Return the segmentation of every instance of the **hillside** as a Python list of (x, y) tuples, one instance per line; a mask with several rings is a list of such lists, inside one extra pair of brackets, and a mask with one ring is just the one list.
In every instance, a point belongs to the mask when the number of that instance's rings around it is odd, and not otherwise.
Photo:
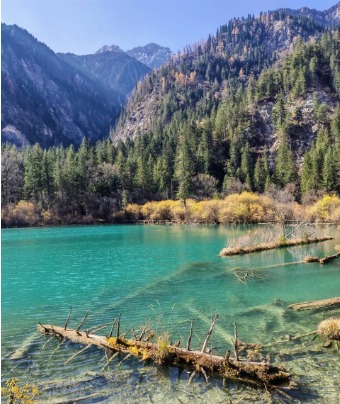
[(2, 82), (2, 142), (8, 141), (20, 146), (37, 142), (44, 147), (62, 144), (80, 144), (83, 135), (94, 141), (106, 136), (119, 113), (122, 101), (121, 95), (115, 91), (97, 83), (81, 72), (63, 61), (50, 49), (44, 44), (38, 41), (26, 31), (16, 26), (1, 25), (2, 35), (1, 41), (2, 47), (2, 62), (1, 66)]

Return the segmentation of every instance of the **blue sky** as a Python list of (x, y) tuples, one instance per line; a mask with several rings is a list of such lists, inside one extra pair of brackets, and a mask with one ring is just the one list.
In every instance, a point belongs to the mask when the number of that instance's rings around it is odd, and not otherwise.
[(104, 45), (114, 44), (120, 46), (124, 51), (139, 45), (144, 45), (150, 42), (155, 42), (169, 47), (175, 52), (183, 49), (185, 45), (189, 45), (206, 38), (210, 34), (215, 34), (217, 28), (233, 17), (239, 17), (284, 7), (295, 8), (306, 7), (324, 10), (336, 4), (337, 0), (158, 0), (1, 0), (1, 21), (10, 24), (16, 24), (26, 29), (39, 40), (45, 43), (53, 50), (57, 52), (70, 52), (78, 54), (86, 54), (93, 53)]

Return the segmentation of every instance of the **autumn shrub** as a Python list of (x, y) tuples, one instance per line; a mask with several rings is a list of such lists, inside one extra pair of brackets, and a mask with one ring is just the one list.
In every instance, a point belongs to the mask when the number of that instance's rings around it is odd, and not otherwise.
[(13, 212), (15, 208), (15, 204), (8, 204), (1, 209), (1, 217), (2, 227), (10, 227), (15, 225), (15, 222)]
[(336, 196), (332, 195), (325, 195), (322, 199), (316, 202), (315, 204), (308, 208), (306, 208), (311, 220), (321, 222), (340, 222), (340, 198)]
[(167, 220), (171, 220), (171, 214), (170, 210), (169, 201), (162, 201), (158, 202), (149, 202), (142, 206), (142, 214), (144, 218), (144, 219), (148, 220), (159, 221)]
[(202, 220), (202, 207), (199, 202), (197, 202), (192, 199), (188, 199), (186, 203), (186, 220), (190, 221), (191, 222), (200, 223)]
[(235, 194), (227, 196), (224, 200), (219, 213), (219, 223), (256, 223), (262, 221), (267, 221), (275, 219), (274, 208), (274, 202), (269, 198), (265, 196), (261, 196), (248, 192), (243, 192), (241, 195)]
[(39, 395), (39, 389), (34, 385), (27, 383), (23, 385), (19, 385), (19, 380), (16, 378), (12, 378), (6, 382), (6, 386), (1, 388), (1, 395), (9, 400), (7, 402), (11, 404), (14, 403), (28, 404), (32, 404), (36, 402), (35, 397)]
[(171, 209), (171, 216), (173, 221), (178, 222), (183, 222), (185, 219), (185, 211), (183, 203), (180, 201), (175, 201), (178, 202), (174, 204)]
[(153, 220), (163, 220), (167, 221), (171, 220), (171, 201), (165, 200), (166, 201), (161, 201), (156, 204), (156, 209), (151, 218)]
[(129, 204), (125, 207), (124, 211), (124, 215), (126, 220), (132, 220), (132, 221), (136, 220), (140, 220), (142, 217), (142, 206), (137, 204)]
[(54, 225), (59, 224), (62, 222), (60, 218), (55, 212), (50, 209), (46, 209), (41, 212), (41, 220), (43, 225)]
[(39, 220), (39, 216), (33, 203), (22, 200), (15, 205), (11, 204), (2, 209), (2, 219), (3, 225), (8, 226), (33, 226), (38, 224)]
[(199, 203), (201, 212), (201, 220), (204, 222), (210, 222), (219, 223), (219, 214), (223, 201), (217, 200), (206, 200), (208, 201), (203, 201)]

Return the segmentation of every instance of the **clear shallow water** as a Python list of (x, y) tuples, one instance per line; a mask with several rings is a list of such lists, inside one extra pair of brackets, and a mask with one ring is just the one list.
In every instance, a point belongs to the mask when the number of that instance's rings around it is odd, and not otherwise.
[[(200, 347), (208, 329), (211, 315), (217, 312), (220, 316), (211, 341), (215, 351), (223, 354), (229, 346), (234, 320), (238, 322), (240, 340), (268, 343), (289, 333), (293, 335), (313, 330), (322, 319), (340, 314), (339, 310), (294, 313), (286, 309), (289, 303), (340, 296), (339, 260), (326, 265), (293, 263), (302, 260), (305, 255), (328, 255), (333, 253), (335, 245), (340, 244), (339, 232), (333, 230), (336, 240), (316, 244), (221, 259), (217, 255), (228, 239), (247, 231), (250, 227), (192, 226), (97, 226), (21, 229), (2, 230), (2, 378), (19, 377), (37, 385), (41, 391), (40, 402), (60, 403), (73, 402), (78, 398), (87, 403), (144, 402), (224, 402), (229, 399), (253, 402), (270, 402), (270, 395), (234, 382), (223, 388), (221, 381), (212, 381), (208, 387), (201, 380), (188, 386), (188, 375), (176, 370), (144, 365), (134, 359), (119, 363), (122, 357), (112, 363), (109, 370), (101, 371), (104, 365), (103, 352), (92, 348), (64, 367), (64, 362), (80, 348), (65, 341), (58, 349), (58, 341), (51, 340), (44, 346), (48, 338), (37, 333), (35, 327), (38, 322), (64, 325), (71, 303), (73, 310), (70, 326), (76, 327), (87, 310), (91, 310), (86, 327), (105, 323), (122, 313), (122, 330), (140, 326), (150, 321), (156, 332), (170, 331), (172, 341), (182, 338), (182, 345), (188, 336), (190, 319), (195, 318), (193, 344)], [(287, 368), (294, 373), (298, 386), (294, 394), (294, 402), (337, 402), (340, 391), (337, 378), (339, 357), (334, 350), (322, 349), (320, 340), (309, 339), (277, 345), (270, 352), (271, 360), (278, 362), (283, 360)], [(252, 275), (245, 284), (239, 278), (252, 269)], [(282, 400), (276, 393), (275, 402)]]

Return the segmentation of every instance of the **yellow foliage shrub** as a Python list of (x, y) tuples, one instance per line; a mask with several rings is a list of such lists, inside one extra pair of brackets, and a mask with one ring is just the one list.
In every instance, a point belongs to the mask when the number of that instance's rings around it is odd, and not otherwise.
[(249, 192), (244, 192), (241, 194), (232, 194), (227, 196), (224, 200), (219, 213), (219, 219), (220, 223), (248, 223), (271, 220), (275, 217), (274, 210), (274, 204), (272, 200), (266, 196), (262, 196)]
[(125, 214), (127, 215), (129, 219), (134, 220), (138, 220), (141, 218), (142, 214), (142, 206), (137, 204), (128, 204), (124, 210)]
[(318, 201), (312, 206), (306, 209), (311, 219), (321, 222), (328, 222), (326, 221), (336, 222), (340, 221), (340, 198), (336, 196), (325, 195), (322, 199)]
[(36, 211), (34, 204), (30, 202), (22, 200), (15, 205), (11, 204), (2, 209), (2, 220), (5, 225), (12, 226), (32, 226), (37, 224), (39, 220), (39, 217)]
[(31, 384), (27, 383), (23, 386), (19, 386), (18, 383), (19, 380), (17, 378), (13, 378), (6, 382), (6, 387), (1, 387), (1, 395), (7, 397), (9, 403), (14, 403), (16, 402), (24, 404), (33, 404), (35, 401), (35, 397), (39, 395), (39, 391), (36, 386)]

